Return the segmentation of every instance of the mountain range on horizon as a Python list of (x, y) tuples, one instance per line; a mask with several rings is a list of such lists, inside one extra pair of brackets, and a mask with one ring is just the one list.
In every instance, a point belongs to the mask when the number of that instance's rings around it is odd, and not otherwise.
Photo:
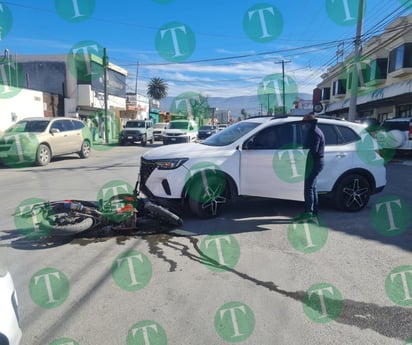
[[(259, 115), (261, 111), (265, 112), (266, 108), (262, 107), (259, 101), (258, 95), (254, 95), (250, 96), (245, 96), (223, 97), (208, 97), (208, 102), (210, 107), (216, 108), (216, 112), (223, 111), (230, 111), (232, 117), (241, 117), (241, 113), (243, 108), (250, 116)], [(172, 103), (175, 98), (170, 96), (163, 98), (160, 102), (160, 106), (161, 110), (166, 111), (170, 111)], [(312, 95), (310, 94), (301, 93), (298, 96), (301, 101), (308, 101), (312, 100)]]

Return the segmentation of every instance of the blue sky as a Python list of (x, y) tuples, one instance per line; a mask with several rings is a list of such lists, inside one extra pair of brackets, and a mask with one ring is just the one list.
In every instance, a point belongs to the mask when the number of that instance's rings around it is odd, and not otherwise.
[[(356, 30), (356, 19), (359, 0), (277, 0), (273, 1), (227, 0), (120, 0), (116, 1), (96, 0), (18, 0), (14, 1), (0, 1), (0, 25), (6, 28), (0, 42), (0, 49), (8, 49), (11, 55), (28, 54), (68, 54), (79, 42), (92, 41), (106, 48), (111, 62), (129, 70), (128, 91), (134, 91), (136, 83), (138, 92), (145, 95), (148, 81), (155, 76), (164, 79), (169, 87), (169, 96), (176, 96), (184, 92), (197, 92), (207, 96), (240, 96), (257, 94), (258, 85), (268, 75), (282, 73), (281, 60), (285, 61), (285, 74), (296, 82), (299, 93), (311, 93), (323, 73), (337, 61), (336, 51), (342, 47), (345, 55), (353, 51), (353, 40)], [(396, 17), (409, 14), (408, 5), (412, 7), (412, 0), (365, 0), (365, 13), (362, 27), (366, 38), (380, 33), (387, 24)], [(179, 59), (176, 48), (181, 49)], [(174, 42), (172, 32), (177, 33)], [(172, 31), (172, 27), (181, 29)]]

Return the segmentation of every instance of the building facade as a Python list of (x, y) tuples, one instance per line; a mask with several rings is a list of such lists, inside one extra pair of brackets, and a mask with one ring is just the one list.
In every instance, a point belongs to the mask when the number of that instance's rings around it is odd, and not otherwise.
[(322, 81), (319, 85), (321, 102), (326, 115), (348, 118), (351, 96), (356, 98), (356, 119), (375, 118), (381, 121), (390, 118), (412, 116), (412, 13), (410, 15), (398, 18), (386, 27), (382, 34), (374, 36), (362, 44), (360, 56), (356, 58), (353, 53), (340, 62), (328, 69), (322, 76)]
[[(15, 89), (27, 89), (42, 92), (44, 96), (43, 102), (50, 104), (50, 108), (43, 116), (58, 116), (75, 117), (83, 119), (91, 126), (96, 125), (101, 140), (105, 134), (104, 125), (108, 124), (109, 139), (115, 139), (120, 129), (120, 111), (126, 109), (126, 84), (127, 70), (110, 63), (104, 68), (102, 58), (92, 54), (88, 56), (52, 55), (18, 55), (1, 64), (3, 79), (0, 84), (7, 85), (13, 85)], [(10, 99), (18, 97), (19, 91), (14, 97), (2, 97)], [(107, 118), (104, 117), (107, 109)]]

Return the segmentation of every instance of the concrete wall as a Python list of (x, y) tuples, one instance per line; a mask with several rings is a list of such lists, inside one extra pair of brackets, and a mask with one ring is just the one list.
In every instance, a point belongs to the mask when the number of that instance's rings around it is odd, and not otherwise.
[(4, 132), (6, 129), (18, 121), (24, 118), (29, 117), (43, 117), (45, 107), (43, 99), (43, 93), (39, 91), (30, 90), (26, 89), (22, 89), (19, 93), (13, 97), (7, 98), (0, 98), (0, 133)]

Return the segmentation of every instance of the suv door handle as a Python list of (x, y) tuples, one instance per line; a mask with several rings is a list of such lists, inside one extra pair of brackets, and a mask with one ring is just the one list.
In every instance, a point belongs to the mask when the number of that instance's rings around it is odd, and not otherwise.
[(338, 154), (337, 152), (336, 157), (341, 158), (343, 158), (347, 156), (347, 154), (343, 152), (339, 153)]

